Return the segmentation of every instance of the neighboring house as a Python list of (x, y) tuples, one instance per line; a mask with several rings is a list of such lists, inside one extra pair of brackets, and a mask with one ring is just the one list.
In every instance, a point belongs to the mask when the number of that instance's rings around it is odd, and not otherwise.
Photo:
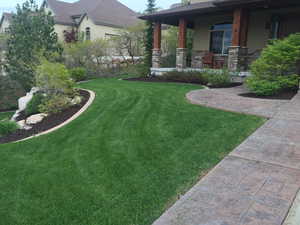
[[(64, 41), (66, 33), (76, 32), (86, 40), (95, 40), (101, 38), (110, 38), (118, 34), (121, 29), (138, 24), (139, 19), (137, 18), (138, 14), (121, 3), (116, 0), (81, 0), (71, 3), (55, 0), (44, 0), (41, 7), (47, 12), (51, 12), (54, 17), (55, 25), (55, 31), (58, 35), (59, 41)], [(1, 32), (5, 32), (11, 19), (12, 14), (4, 13), (1, 22)]]
[(12, 15), (14, 14), (10, 13), (3, 13), (2, 18), (1, 16), (0, 27), (0, 33), (4, 33), (8, 32), (8, 28), (12, 19)]
[(227, 67), (233, 71), (247, 71), (250, 63), (259, 56), (261, 51), (268, 43), (270, 39), (274, 39), (283, 38), (293, 33), (300, 32), (300, 0), (192, 0), (190, 4), (183, 5), (166, 10), (161, 11), (148, 15), (144, 15), (139, 18), (151, 21), (155, 23), (153, 58), (153, 71), (164, 71), (164, 69), (159, 69), (161, 64), (161, 24), (165, 24), (179, 26), (179, 33), (177, 55), (177, 68), (182, 69), (186, 67), (186, 31), (188, 27), (194, 29), (194, 41), (193, 48), (192, 67), (198, 69), (206, 67), (215, 68), (220, 68)]
[(74, 3), (69, 3), (56, 0), (44, 0), (42, 7), (47, 11), (49, 11), (53, 14), (55, 22), (55, 30), (58, 35), (60, 41), (64, 40), (65, 32), (72, 32), (73, 29), (80, 34), (83, 34), (84, 40), (95, 40), (101, 38), (109, 38), (112, 36), (117, 35), (120, 29), (130, 26), (136, 25), (138, 22), (137, 18), (138, 14), (121, 3), (116, 0), (80, 0)]

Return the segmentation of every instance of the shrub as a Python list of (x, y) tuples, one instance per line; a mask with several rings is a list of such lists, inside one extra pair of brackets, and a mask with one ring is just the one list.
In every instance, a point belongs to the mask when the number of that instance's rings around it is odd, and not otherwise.
[(35, 114), (40, 113), (39, 106), (44, 102), (42, 101), (46, 98), (41, 94), (35, 94), (31, 100), (27, 105), (25, 111), (25, 115), (28, 116)]
[(175, 71), (167, 72), (160, 78), (169, 81), (176, 82), (195, 83), (205, 85), (208, 83), (207, 78), (204, 76), (203, 76), (201, 72), (192, 71), (184, 72), (173, 70)]
[(297, 64), (300, 59), (300, 33), (296, 34), (293, 34), (286, 38), (282, 40), (278, 40), (274, 41), (270, 44), (263, 50), (261, 55), (251, 66), (251, 73), (255, 76), (260, 77), (264, 79), (268, 79), (271, 77), (278, 76), (291, 75), (296, 73), (297, 69)]
[(230, 85), (231, 83), (231, 75), (229, 71), (224, 69), (223, 70), (217, 71), (212, 71), (214, 70), (208, 71), (210, 70), (205, 71), (202, 76), (208, 81), (209, 86), (218, 88), (221, 87), (226, 87)]
[(5, 136), (10, 134), (14, 132), (19, 129), (19, 127), (17, 123), (13, 121), (4, 120), (6, 121), (0, 121), (0, 136)]
[(253, 76), (247, 79), (246, 83), (256, 95), (261, 96), (272, 96), (277, 94), (281, 92), (282, 91), (289, 89), (297, 89), (299, 84), (299, 76), (297, 75), (292, 75), (288, 76), (278, 76), (273, 79), (274, 80), (261, 79), (257, 76)]
[(49, 61), (44, 60), (40, 66), (38, 66), (36, 73), (36, 84), (41, 90), (47, 94), (47, 96), (52, 95), (73, 95), (74, 93), (74, 88), (75, 84), (72, 80), (69, 72), (66, 67), (62, 64), (49, 62)]
[(65, 95), (52, 95), (43, 102), (39, 107), (40, 112), (48, 114), (54, 114), (59, 113), (68, 108), (71, 106), (71, 99)]
[(71, 69), (70, 72), (71, 77), (73, 80), (73, 81), (77, 82), (86, 80), (87, 78), (87, 73), (85, 68), (81, 67), (76, 67), (78, 68)]
[(251, 66), (251, 70), (252, 76), (247, 79), (246, 83), (249, 89), (258, 95), (268, 96), (278, 94), (278, 93), (287, 89), (297, 89), (299, 81), (299, 77), (294, 73), (297, 73), (297, 65), (300, 59), (300, 33), (298, 34), (293, 34), (286, 38), (282, 40), (278, 40), (274, 41), (270, 44), (263, 50), (261, 55)]
[(121, 70), (120, 75), (124, 76), (139, 77), (145, 77), (149, 74), (149, 70), (147, 66), (143, 63), (139, 63), (137, 64), (133, 64), (126, 66), (128, 67), (123, 67)]

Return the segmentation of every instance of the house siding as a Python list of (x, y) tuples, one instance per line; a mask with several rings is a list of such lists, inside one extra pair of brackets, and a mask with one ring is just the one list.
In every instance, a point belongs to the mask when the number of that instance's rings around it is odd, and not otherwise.
[(106, 34), (117, 35), (120, 31), (120, 29), (101, 25), (97, 25), (87, 16), (86, 16), (81, 23), (78, 30), (81, 33), (85, 33), (87, 27), (88, 28), (89, 26), (91, 34), (91, 39), (92, 41), (106, 37)]

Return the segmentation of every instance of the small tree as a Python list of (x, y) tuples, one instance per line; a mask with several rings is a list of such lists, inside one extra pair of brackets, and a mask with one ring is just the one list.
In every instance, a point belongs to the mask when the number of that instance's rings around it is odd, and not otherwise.
[(60, 48), (57, 41), (57, 35), (54, 31), (54, 21), (52, 16), (39, 9), (34, 0), (28, 0), (21, 6), (17, 4), (17, 11), (13, 18), (9, 28), (8, 49), (7, 54), (6, 52), (7, 64), (6, 69), (11, 78), (17, 81), (28, 91), (33, 86), (35, 69), (39, 64), (39, 59), (41, 55), (47, 58), (54, 52), (59, 52)]
[(122, 30), (118, 33), (120, 34), (114, 38), (115, 47), (117, 50), (119, 55), (124, 57), (129, 56), (131, 57), (131, 61), (135, 64), (135, 57), (137, 56), (141, 56), (143, 53), (143, 45), (145, 37), (145, 27), (142, 23), (135, 26), (127, 28), (126, 30)]
[[(146, 28), (145, 47), (145, 64), (149, 69), (152, 65), (152, 57), (153, 43), (153, 39), (154, 29), (153, 24), (151, 21), (147, 21), (146, 24)], [(148, 2), (146, 12), (148, 14), (154, 13), (156, 11), (155, 4), (155, 0), (148, 0)]]

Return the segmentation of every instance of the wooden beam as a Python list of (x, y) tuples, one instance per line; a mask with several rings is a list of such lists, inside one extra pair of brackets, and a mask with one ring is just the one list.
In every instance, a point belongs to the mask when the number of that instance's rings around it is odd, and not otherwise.
[(233, 17), (234, 17), (233, 21), (232, 46), (235, 46), (246, 47), (247, 45), (248, 28), (249, 24), (249, 15), (247, 10), (245, 9), (239, 8), (234, 10), (234, 14)]
[(187, 23), (186, 19), (183, 19), (183, 18), (179, 20), (179, 31), (178, 44), (178, 48), (186, 48), (186, 43), (187, 27)]
[(154, 25), (154, 38), (153, 42), (154, 41), (153, 45), (154, 49), (161, 49), (161, 24), (160, 22), (156, 22)]

